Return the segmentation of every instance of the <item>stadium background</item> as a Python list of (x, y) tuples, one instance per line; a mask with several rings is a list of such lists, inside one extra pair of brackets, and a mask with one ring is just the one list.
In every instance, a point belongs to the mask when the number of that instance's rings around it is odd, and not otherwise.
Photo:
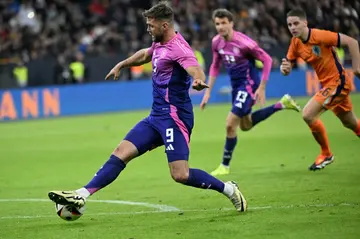
[[(104, 76), (115, 63), (141, 48), (151, 46), (151, 38), (146, 32), (144, 21), (141, 15), (142, 11), (158, 1), (144, 0), (83, 0), (79, 1), (63, 0), (33, 0), (15, 1), (7, 0), (0, 2), (0, 88), (9, 88), (23, 86), (40, 86), (56, 84), (103, 81)], [(235, 28), (247, 34), (258, 42), (273, 58), (274, 71), (278, 69), (279, 61), (286, 53), (290, 37), (286, 24), (286, 13), (290, 8), (301, 7), (306, 9), (310, 26), (339, 31), (360, 40), (360, 19), (359, 21), (360, 2), (355, 0), (256, 0), (193, 0), (187, 1), (171, 0), (175, 13), (175, 27), (189, 42), (196, 52), (206, 71), (211, 63), (211, 56), (210, 45), (215, 32), (211, 16), (213, 10), (219, 7), (224, 7), (230, 9), (236, 17)], [(148, 80), (151, 73), (151, 64), (144, 66), (122, 71), (121, 80)], [(24, 63), (27, 69), (27, 77), (20, 74), (14, 74), (14, 68), (19, 67)], [(74, 71), (81, 71), (79, 65), (73, 64), (77, 60), (84, 63), (85, 70), (74, 75)], [(342, 59), (348, 63), (349, 56), (340, 49), (339, 54)]]

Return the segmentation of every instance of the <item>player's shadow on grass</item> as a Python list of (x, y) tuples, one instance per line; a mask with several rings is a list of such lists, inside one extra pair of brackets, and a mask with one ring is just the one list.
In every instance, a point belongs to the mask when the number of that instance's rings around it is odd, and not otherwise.
[(207, 211), (202, 211), (200, 216), (200, 212), (185, 212), (181, 215), (179, 215), (179, 220), (181, 217), (181, 220), (186, 218), (187, 221), (194, 221), (195, 224), (200, 219), (201, 221), (212, 222), (229, 221), (233, 221), (236, 217), (238, 220), (242, 220), (242, 219), (246, 220), (246, 216), (253, 213), (255, 211), (248, 211), (240, 213), (235, 211), (235, 209), (233, 210), (224, 210), (220, 209), (216, 211), (211, 210)]
[[(47, 222), (49, 223), (47, 224), (43, 224), (40, 226), (42, 230), (46, 229), (47, 230), (59, 230), (84, 229), (94, 226), (94, 225), (99, 223), (90, 221), (83, 222), (79, 221), (75, 222), (74, 221), (66, 222), (67, 221), (62, 222), (57, 220), (52, 220)], [(33, 229), (33, 225), (32, 224), (31, 229)]]
[(245, 219), (247, 213), (248, 215), (249, 213), (250, 212), (241, 213), (241, 214), (237, 212), (231, 211), (219, 211), (219, 214), (211, 217), (208, 217), (208, 222), (216, 222), (225, 221), (228, 219), (229, 221), (233, 221), (236, 217), (237, 218), (240, 220)]

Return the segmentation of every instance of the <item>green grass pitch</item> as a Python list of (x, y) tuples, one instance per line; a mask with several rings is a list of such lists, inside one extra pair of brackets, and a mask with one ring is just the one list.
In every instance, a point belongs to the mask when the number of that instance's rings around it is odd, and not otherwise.
[[(98, 169), (108, 158), (113, 149), (135, 123), (147, 115), (149, 111), (119, 113), (0, 124), (0, 239), (25, 238), (94, 238), (155, 239), (184, 238), (189, 239), (216, 238), (317, 238), (360, 238), (360, 139), (343, 127), (330, 111), (321, 116), (327, 130), (332, 149), (335, 155), (335, 162), (322, 171), (311, 172), (307, 169), (319, 153), (319, 149), (299, 113), (288, 111), (279, 112), (249, 132), (239, 132), (237, 146), (232, 160), (231, 175), (222, 177), (221, 180), (236, 180), (248, 201), (249, 209), (245, 214), (237, 214), (226, 197), (213, 191), (196, 189), (177, 184), (171, 180), (163, 147), (146, 154), (130, 163), (115, 182), (92, 197), (82, 218), (74, 222), (63, 221), (55, 213), (54, 204), (47, 199), (47, 191), (56, 189), (63, 190), (76, 189), (87, 183)], [(210, 105), (203, 113), (195, 106), (195, 126), (191, 141), (190, 166), (210, 171), (220, 164), (225, 136), (225, 118), (230, 108), (228, 104)], [(360, 116), (360, 94), (352, 94), (355, 112)], [(100, 202), (94, 200), (112, 200), (116, 203)], [(307, 100), (302, 98), (298, 102), (303, 106)]]

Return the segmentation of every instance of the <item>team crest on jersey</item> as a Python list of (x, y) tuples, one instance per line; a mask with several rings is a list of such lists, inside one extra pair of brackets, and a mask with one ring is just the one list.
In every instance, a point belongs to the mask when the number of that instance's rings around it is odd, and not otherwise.
[(321, 50), (319, 46), (317, 45), (316, 45), (312, 47), (312, 50), (313, 54), (314, 54), (319, 57), (321, 54)]
[(224, 54), (224, 50), (222, 49), (220, 49), (219, 52), (219, 54)]
[(233, 51), (235, 54), (239, 54), (240, 53), (240, 49), (237, 47), (233, 47)]

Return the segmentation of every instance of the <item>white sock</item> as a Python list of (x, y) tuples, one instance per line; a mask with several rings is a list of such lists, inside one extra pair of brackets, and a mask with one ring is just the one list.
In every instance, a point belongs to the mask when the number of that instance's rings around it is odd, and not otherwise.
[(82, 188), (75, 190), (76, 193), (81, 196), (87, 198), (90, 196), (90, 192), (85, 188)]
[(228, 197), (232, 196), (234, 192), (234, 188), (232, 184), (228, 183), (224, 183), (224, 189), (223, 194), (227, 196)]
[(281, 101), (278, 102), (281, 104), (282, 108), (283, 109), (287, 108), (286, 107)]

